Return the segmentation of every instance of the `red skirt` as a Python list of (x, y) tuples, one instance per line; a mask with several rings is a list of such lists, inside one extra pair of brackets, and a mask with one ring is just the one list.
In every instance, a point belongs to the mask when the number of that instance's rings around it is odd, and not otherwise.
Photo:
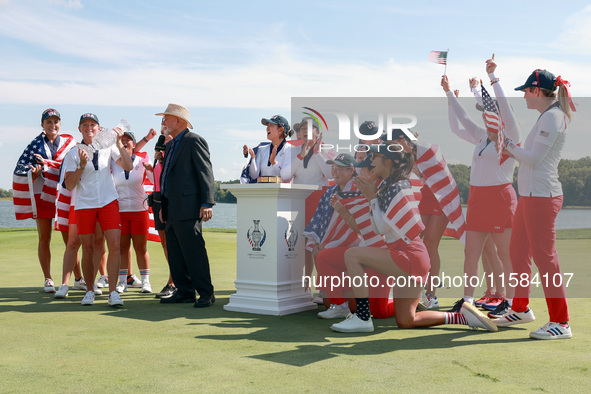
[(408, 244), (403, 240), (401, 239), (392, 243), (387, 244), (391, 256), (395, 264), (406, 273), (412, 276), (419, 277), (426, 281), (430, 268), (430, 259), (426, 248), (420, 237), (417, 237)]
[(424, 185), (421, 189), (421, 199), (418, 207), (421, 215), (434, 215), (438, 216), (443, 215), (443, 211), (437, 199), (428, 186)]
[(501, 233), (507, 228), (512, 228), (513, 219), (517, 203), (517, 199), (515, 191), (511, 184), (502, 184), (504, 185), (486, 186), (470, 186), (470, 192), (467, 206), (466, 223), (466, 229), (471, 231)]

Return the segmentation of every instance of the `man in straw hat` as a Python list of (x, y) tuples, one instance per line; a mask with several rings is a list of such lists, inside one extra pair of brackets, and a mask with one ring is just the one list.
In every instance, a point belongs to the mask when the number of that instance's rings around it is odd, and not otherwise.
[[(179, 303), (194, 302), (194, 306), (198, 308), (211, 306), (215, 302), (214, 289), (211, 280), (209, 262), (201, 227), (202, 221), (208, 221), (212, 216), (212, 207), (215, 203), (214, 198), (214, 180), (208, 145), (204, 138), (188, 130), (193, 128), (189, 120), (189, 110), (178, 104), (169, 104), (165, 111), (155, 115), (162, 116), (162, 123), (165, 133), (174, 138), (166, 144), (163, 169), (160, 177), (162, 197), (162, 221), (166, 223), (165, 230), (170, 271), (174, 282), (178, 290), (172, 297), (160, 299), (160, 303)], [(196, 301), (195, 291), (199, 293), (200, 298)]]

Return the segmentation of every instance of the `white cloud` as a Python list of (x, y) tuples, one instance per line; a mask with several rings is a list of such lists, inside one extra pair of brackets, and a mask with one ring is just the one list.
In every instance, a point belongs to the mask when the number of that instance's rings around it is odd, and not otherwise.
[(558, 36), (556, 42), (552, 43), (552, 47), (561, 52), (566, 51), (577, 54), (589, 54), (591, 51), (591, 5), (590, 5), (578, 12), (565, 18), (563, 25), (563, 30)]
[(49, 5), (56, 5), (72, 9), (80, 9), (82, 8), (82, 4), (80, 0), (48, 0)]

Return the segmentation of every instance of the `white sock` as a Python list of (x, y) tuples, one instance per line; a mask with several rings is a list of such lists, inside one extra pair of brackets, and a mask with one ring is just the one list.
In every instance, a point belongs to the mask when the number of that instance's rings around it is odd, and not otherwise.
[(473, 305), (474, 305), (474, 297), (472, 296), (464, 296), (463, 298), (465, 302), (467, 302)]
[(120, 269), (119, 272), (119, 282), (123, 284), (127, 284), (127, 281), (128, 269)]

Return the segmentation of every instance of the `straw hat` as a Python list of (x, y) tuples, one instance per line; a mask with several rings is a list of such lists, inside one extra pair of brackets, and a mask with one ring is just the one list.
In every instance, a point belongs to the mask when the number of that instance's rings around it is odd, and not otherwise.
[(165, 111), (166, 112), (154, 114), (157, 116), (170, 115), (175, 116), (186, 121), (188, 125), (188, 126), (191, 130), (193, 127), (189, 120), (189, 111), (186, 107), (176, 104), (171, 104), (173, 103), (169, 104)]

